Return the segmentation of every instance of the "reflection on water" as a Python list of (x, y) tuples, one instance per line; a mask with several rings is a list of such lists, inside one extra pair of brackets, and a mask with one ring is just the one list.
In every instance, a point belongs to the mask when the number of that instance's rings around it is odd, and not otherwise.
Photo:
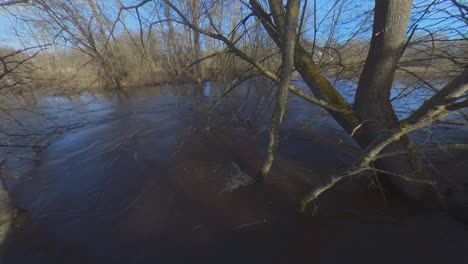
[[(266, 139), (264, 131), (271, 106), (271, 85), (255, 81), (246, 84), (232, 94), (214, 111), (207, 109), (222, 93), (222, 85), (210, 83), (197, 87), (188, 85), (146, 88), (121, 93), (120, 97), (86, 94), (64, 97), (15, 98), (8, 106), (13, 117), (5, 116), (2, 122), (0, 142), (47, 147), (35, 152), (27, 147), (2, 149), (1, 154), (7, 157), (8, 188), (14, 193), (16, 204), (30, 213), (28, 223), (11, 237), (4, 259), (4, 263), (184, 263), (191, 260), (209, 263), (307, 263), (311, 260), (318, 263), (343, 262), (351, 256), (362, 256), (362, 250), (367, 251), (363, 263), (373, 263), (376, 257), (394, 256), (394, 252), (412, 250), (407, 259), (417, 259), (428, 254), (412, 247), (416, 243), (443, 250), (427, 262), (454, 257), (465, 259), (463, 243), (468, 237), (467, 231), (446, 216), (436, 215), (416, 216), (400, 211), (397, 200), (382, 212), (383, 202), (378, 191), (361, 192), (351, 187), (361, 185), (360, 181), (351, 181), (318, 204), (318, 217), (300, 216), (296, 212), (297, 201), (312, 187), (324, 181), (335, 172), (351, 166), (357, 155), (349, 146), (353, 143), (324, 112), (296, 97), (291, 96), (286, 121), (282, 130), (278, 160), (268, 181), (261, 184), (251, 183), (262, 161)], [(452, 133), (454, 140), (466, 139), (466, 131)], [(336, 247), (346, 255), (336, 254)], [(448, 247), (449, 240), (458, 242)], [(408, 231), (415, 233), (408, 238)]]

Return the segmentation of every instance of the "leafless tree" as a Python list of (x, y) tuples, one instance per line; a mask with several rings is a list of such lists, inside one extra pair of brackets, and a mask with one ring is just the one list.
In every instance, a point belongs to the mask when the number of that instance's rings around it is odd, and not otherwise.
[[(340, 92), (326, 77), (317, 65), (314, 59), (300, 41), (295, 43), (294, 66), (310, 89), (311, 93), (306, 93), (289, 84), (289, 91), (325, 108), (330, 114), (353, 138), (362, 150), (362, 161), (357, 170), (344, 174), (348, 176), (371, 170), (381, 174), (385, 183), (396, 186), (401, 192), (413, 201), (420, 201), (430, 193), (442, 202), (444, 193), (458, 189), (454, 186), (444, 186), (439, 183), (448, 181), (436, 179), (425, 168), (421, 154), (407, 133), (429, 126), (451, 112), (466, 107), (466, 99), (468, 71), (464, 65), (459, 75), (438, 90), (418, 109), (403, 120), (399, 120), (391, 103), (390, 93), (402, 54), (405, 48), (408, 25), (412, 8), (412, 1), (394, 0), (390, 1), (375, 1), (372, 35), (368, 52), (357, 86), (354, 105), (349, 104)], [(244, 3), (262, 24), (266, 32), (283, 52), (283, 60), (286, 52), (285, 47), (284, 29), (287, 25), (288, 11), (280, 0), (270, 0), (267, 5), (255, 0)], [(254, 58), (245, 53), (233, 42), (222, 34), (202, 28), (194, 23), (171, 1), (162, 1), (174, 10), (179, 17), (180, 23), (206, 36), (223, 42), (233, 54), (248, 62), (267, 77), (283, 85), (285, 78), (279, 77)], [(267, 164), (272, 162), (270, 149), (274, 149), (276, 129), (273, 129), (268, 154)], [(304, 204), (316, 198), (320, 192), (313, 191)], [(274, 114), (272, 129), (275, 128), (281, 114)], [(326, 187), (332, 186), (345, 176), (334, 178)], [(269, 170), (265, 169), (263, 175)]]

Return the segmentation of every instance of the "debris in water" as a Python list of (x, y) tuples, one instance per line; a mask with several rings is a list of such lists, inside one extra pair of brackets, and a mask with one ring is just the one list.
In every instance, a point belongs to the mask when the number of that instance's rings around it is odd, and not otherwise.
[(226, 192), (227, 191), (231, 192), (237, 189), (242, 186), (246, 186), (251, 184), (255, 182), (255, 180), (246, 173), (247, 172), (242, 171), (238, 164), (235, 162), (231, 162), (230, 165), (230, 171), (229, 175), (226, 175), (226, 181), (225, 186), (222, 192)]
[(262, 219), (264, 220), (260, 220), (255, 222), (245, 224), (238, 226), (238, 229), (242, 228), (249, 227), (260, 224), (268, 221), (266, 220), (268, 219)]

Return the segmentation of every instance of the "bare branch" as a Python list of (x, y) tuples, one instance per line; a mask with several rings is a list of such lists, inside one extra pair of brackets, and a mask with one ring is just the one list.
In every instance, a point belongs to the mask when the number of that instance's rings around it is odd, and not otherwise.
[(8, 6), (18, 4), (26, 4), (30, 2), (27, 0), (2, 0), (4, 1), (0, 1), (0, 7)]
[[(431, 111), (450, 111), (450, 108), (445, 107), (449, 104), (455, 101), (462, 96), (464, 96), (468, 91), (468, 67), (465, 67), (464, 71), (445, 86), (428, 100), (418, 109), (405, 120), (399, 123), (407, 123), (412, 124), (416, 123)], [(461, 106), (465, 105), (462, 102)], [(457, 107), (454, 108), (457, 109)]]
[[(255, 67), (268, 78), (278, 83), (279, 83), (280, 79), (277, 75), (267, 69), (258, 62), (253, 58), (249, 56), (239, 49), (230, 41), (225, 37), (219, 34), (204, 30), (192, 24), (186, 16), (174, 5), (168, 0), (162, 0), (167, 4), (181, 17), (183, 24), (189, 27), (193, 30), (197, 31), (207, 36), (220, 40), (227, 45), (230, 50), (236, 55), (241, 58)], [(333, 111), (343, 113), (350, 113), (349, 109), (345, 109), (332, 105), (332, 104), (301, 91), (301, 90), (290, 85), (289, 87), (290, 91), (303, 98), (318, 105), (326, 108)]]
[(222, 51), (216, 52), (207, 55), (193, 62), (188, 65), (183, 69), (182, 69), (176, 77), (177, 78), (178, 78), (183, 75), (185, 71), (186, 71), (195, 65), (211, 58), (226, 54), (229, 52), (225, 50)]

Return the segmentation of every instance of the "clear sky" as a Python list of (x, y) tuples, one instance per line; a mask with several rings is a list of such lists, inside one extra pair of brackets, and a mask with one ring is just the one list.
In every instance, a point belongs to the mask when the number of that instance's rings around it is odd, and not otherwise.
[[(331, 23), (338, 14), (337, 10), (340, 10), (340, 20), (344, 23), (338, 23), (337, 29), (334, 33), (334, 38), (340, 41), (344, 41), (351, 36), (361, 38), (369, 38), (369, 30), (358, 35), (354, 35), (364, 20), (372, 20), (372, 13), (366, 15), (363, 11), (373, 10), (374, 0), (346, 0), (342, 1), (324, 0), (317, 0), (317, 23), (320, 27), (317, 36), (325, 40), (328, 36)], [(438, 5), (432, 8), (431, 11), (424, 20), (418, 22), (420, 28), (432, 29), (433, 32), (436, 27), (449, 36), (462, 35), (468, 35), (466, 27), (463, 23), (455, 22), (455, 19), (445, 20), (449, 13), (456, 13), (456, 10), (449, 11), (444, 9), (450, 5), (450, 1), (444, 0), (439, 0)], [(0, 46), (9, 46), (14, 48), (18, 48), (22, 46), (14, 32), (15, 19), (5, 11), (5, 8), (0, 8)], [(432, 2), (432, 0), (414, 0), (413, 16), (417, 19), (418, 13), (424, 10), (428, 3)], [(114, 1), (100, 1), (107, 11), (115, 16), (118, 10), (117, 6), (110, 6)], [(137, 30), (137, 25), (134, 16), (127, 16), (128, 27), (133, 30)], [(307, 23), (309, 29), (305, 34), (310, 37), (313, 35), (313, 18), (309, 17)], [(309, 0), (309, 14), (312, 14), (313, 0)], [(123, 4), (133, 4), (137, 2), (136, 0), (127, 0)], [(459, 29), (454, 31), (454, 27)], [(31, 43), (25, 43), (26, 45)]]
[(17, 40), (12, 33), (11, 26), (12, 28), (12, 20), (11, 22), (9, 16), (5, 10), (0, 10), (0, 46), (10, 46), (15, 47), (19, 44)]

